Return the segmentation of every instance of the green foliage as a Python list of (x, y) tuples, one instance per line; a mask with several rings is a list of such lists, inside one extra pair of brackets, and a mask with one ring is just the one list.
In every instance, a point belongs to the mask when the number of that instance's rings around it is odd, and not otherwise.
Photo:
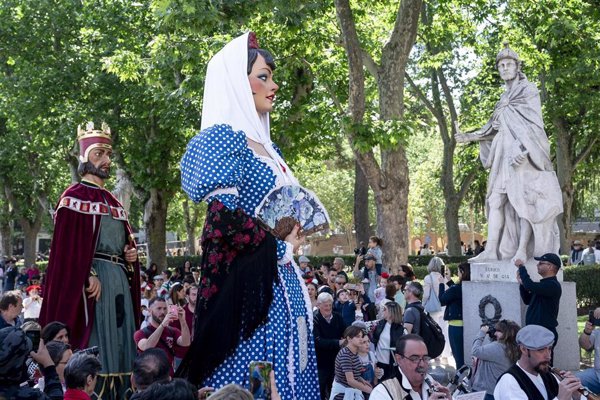
[(585, 266), (572, 266), (564, 268), (564, 280), (567, 281), (576, 283), (576, 296), (579, 309), (580, 308), (597, 308), (600, 304), (600, 265), (596, 264), (597, 265)]

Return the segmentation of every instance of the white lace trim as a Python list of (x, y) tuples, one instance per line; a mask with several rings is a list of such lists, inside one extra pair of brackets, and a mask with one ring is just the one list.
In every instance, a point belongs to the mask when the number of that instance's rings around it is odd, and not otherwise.
[(291, 243), (283, 241), (285, 242), (286, 248), (285, 252), (281, 259), (278, 260), (278, 265), (283, 266), (289, 263), (294, 261), (293, 258), (293, 247)]
[[(290, 339), (288, 346), (288, 377), (292, 391), (293, 398), (295, 398), (294, 390), (295, 386), (295, 376), (294, 355), (294, 351), (293, 338)], [(288, 315), (291, 316), (291, 306), (286, 284), (285, 279), (280, 276), (279, 280), (282, 285), (287, 309), (288, 311)], [(295, 320), (290, 319), (291, 324), (295, 323)]]
[(210, 197), (222, 194), (231, 194), (237, 196), (239, 196), (238, 188), (234, 187), (230, 187), (228, 188), (219, 188), (208, 193), (202, 200), (203, 201), (207, 201)]

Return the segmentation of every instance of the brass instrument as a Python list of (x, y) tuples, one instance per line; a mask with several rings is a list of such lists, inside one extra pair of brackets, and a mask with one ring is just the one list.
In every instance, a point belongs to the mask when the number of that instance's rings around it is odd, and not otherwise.
[[(600, 395), (594, 393), (590, 391), (587, 387), (583, 386), (581, 386), (578, 390), (579, 393), (584, 396), (589, 400), (600, 400)], [(550, 369), (552, 373), (556, 376), (559, 381), (561, 381), (565, 378), (561, 375), (561, 371), (557, 368), (551, 367)]]

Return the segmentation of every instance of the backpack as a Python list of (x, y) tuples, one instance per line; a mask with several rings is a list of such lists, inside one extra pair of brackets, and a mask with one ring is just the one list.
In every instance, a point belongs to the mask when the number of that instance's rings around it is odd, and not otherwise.
[(428, 313), (426, 313), (421, 305), (414, 305), (410, 304), (406, 307), (414, 307), (420, 312), (420, 323), (419, 334), (423, 339), (427, 347), (429, 357), (436, 358), (441, 354), (445, 346), (445, 338), (441, 328), (432, 318)]

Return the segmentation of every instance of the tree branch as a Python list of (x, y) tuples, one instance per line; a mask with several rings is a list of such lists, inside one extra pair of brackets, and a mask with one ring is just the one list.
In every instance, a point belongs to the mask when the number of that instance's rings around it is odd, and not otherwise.
[(454, 133), (454, 126), (453, 122), (458, 120), (457, 113), (453, 98), (446, 79), (444, 74), (440, 67), (436, 71), (444, 96), (449, 109), (452, 124), (451, 125), (452, 132)]
[[(416, 35), (416, 29), (418, 21), (418, 17), (420, 13), (422, 5), (422, 0), (402, 0), (400, 3), (393, 29), (388, 42), (385, 46), (387, 48), (401, 48), (400, 53), (408, 55), (413, 45)], [(414, 15), (409, 14), (414, 11)]]
[(588, 138), (588, 140), (582, 151), (577, 155), (575, 157), (573, 164), (573, 169), (575, 169), (579, 163), (581, 163), (590, 153), (594, 147), (597, 141), (598, 143), (598, 139), (597, 135), (592, 137)]
[(379, 67), (375, 61), (371, 56), (366, 50), (362, 50), (362, 59), (363, 63), (367, 69), (375, 79), (375, 80), (379, 80)]
[(475, 179), (477, 175), (478, 171), (475, 169), (471, 171), (470, 171), (466, 177), (464, 179), (460, 186), (460, 188), (457, 194), (460, 201), (463, 199), (472, 183)]
[(417, 95), (417, 96), (430, 112), (433, 116), (437, 118), (439, 117), (437, 113), (437, 111), (433, 105), (418, 86), (417, 86), (407, 72), (406, 74), (405, 72), (405, 77), (409, 83), (409, 84), (413, 90)]
[(344, 46), (348, 60), (349, 68), (349, 112), (352, 119), (356, 124), (362, 122), (365, 110), (365, 95), (364, 84), (363, 59), (363, 53), (358, 36), (349, 0), (335, 0), (336, 15), (341, 29)]

